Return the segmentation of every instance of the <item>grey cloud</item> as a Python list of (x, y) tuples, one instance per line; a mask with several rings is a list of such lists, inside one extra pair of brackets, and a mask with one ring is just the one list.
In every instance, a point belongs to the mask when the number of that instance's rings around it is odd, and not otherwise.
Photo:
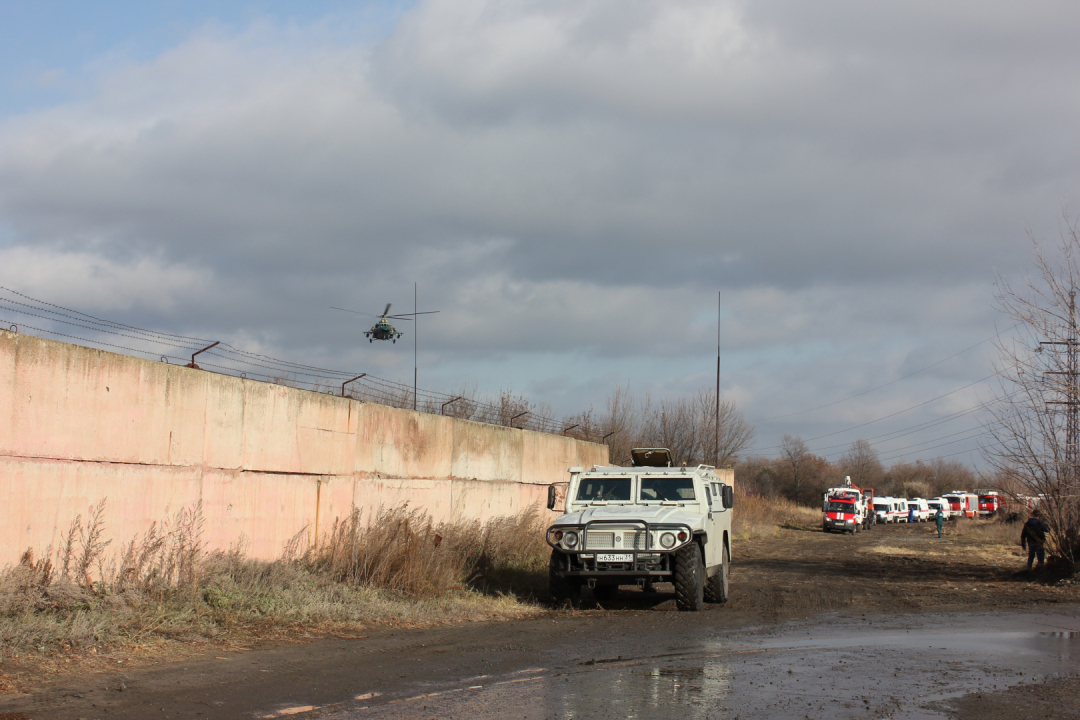
[[(766, 417), (856, 393), (883, 377), (901, 375), (937, 346), (978, 342), (994, 321), (989, 299), (994, 267), (1009, 272), (1026, 258), (1025, 227), (1040, 233), (1078, 186), (1076, 45), (1068, 34), (1080, 11), (1062, 3), (866, 3), (560, 1), (545, 3), (421, 2), (381, 44), (323, 45), (321, 29), (253, 30), (237, 36), (205, 30), (150, 63), (105, 66), (85, 99), (0, 123), (0, 218), (7, 278), (150, 325), (166, 324), (195, 333), (235, 333), (253, 346), (350, 366), (401, 368), (400, 351), (362, 343), (363, 320), (332, 314), (330, 304), (370, 311), (389, 301), (408, 306), (413, 279), (420, 283), (422, 302), (443, 311), (428, 327), (426, 356), (452, 366), (517, 361), (537, 374), (536, 387), (572, 398), (590, 377), (610, 377), (620, 362), (652, 367), (655, 387), (688, 387), (707, 380), (716, 287), (723, 291), (724, 382)], [(936, 392), (963, 373), (952, 364), (929, 374), (924, 387)], [(825, 423), (873, 413), (866, 403), (831, 409)], [(785, 427), (811, 437), (814, 422), (801, 416)], [(900, 391), (881, 395), (883, 409), (911, 400)]]

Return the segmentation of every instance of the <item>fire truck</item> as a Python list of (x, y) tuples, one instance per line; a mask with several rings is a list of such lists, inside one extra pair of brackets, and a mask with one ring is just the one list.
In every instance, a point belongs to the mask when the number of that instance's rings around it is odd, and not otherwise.
[(1004, 500), (1000, 492), (991, 490), (978, 490), (978, 506), (977, 515), (983, 517), (991, 517), (997, 514), (1002, 508)]
[(964, 517), (971, 518), (975, 517), (978, 510), (978, 502), (979, 496), (970, 492), (959, 490), (954, 490), (953, 492), (942, 496), (943, 500), (949, 503), (955, 517)]
[(861, 530), (871, 529), (876, 519), (872, 510), (873, 489), (852, 485), (850, 475), (845, 478), (845, 485), (828, 489), (823, 495), (823, 532), (849, 532), (854, 534)]

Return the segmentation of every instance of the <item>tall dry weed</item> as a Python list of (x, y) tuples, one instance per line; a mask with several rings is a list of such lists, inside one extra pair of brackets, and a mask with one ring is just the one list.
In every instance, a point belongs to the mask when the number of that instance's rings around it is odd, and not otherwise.
[(363, 523), (362, 510), (356, 509), (345, 519), (335, 521), (328, 538), (306, 552), (301, 562), (312, 571), (328, 574), (337, 581), (356, 586), (370, 585), (412, 596), (423, 596), (445, 592), (459, 585), (462, 573), (461, 558), (442, 545), (443, 538), (435, 529), (429, 516), (417, 510), (400, 507), (381, 510), (370, 525)]
[(462, 521), (440, 525), (439, 530), (463, 560), (466, 575), (462, 578), (469, 586), (486, 593), (507, 593), (523, 598), (541, 597), (546, 592), (547, 578), (547, 567), (550, 549), (545, 540), (546, 525), (538, 507), (532, 506), (517, 514), (492, 518), (485, 523), (474, 521)]
[(203, 519), (201, 505), (185, 508), (122, 545), (116, 557), (106, 558), (104, 500), (84, 520), (80, 515), (72, 523), (58, 551), (46, 550), (40, 557), (28, 549), (18, 565), (0, 570), (0, 652), (47, 645), (86, 646), (134, 640), (148, 635), (171, 637), (211, 637), (230, 630), (273, 635), (288, 629), (338, 623), (411, 622), (516, 616), (533, 611), (513, 598), (539, 597), (546, 585), (546, 547), (542, 517), (536, 508), (483, 523), (470, 521), (435, 523), (428, 514), (405, 507), (382, 510), (367, 523), (358, 510), (336, 523), (327, 537), (300, 552), (309, 534), (303, 528), (275, 562), (249, 559), (242, 538), (227, 551), (205, 552), (202, 540)]
[[(102, 571), (100, 564), (103, 560), (105, 550), (112, 542), (103, 538), (104, 528), (104, 515), (107, 498), (103, 498), (94, 509), (84, 524), (80, 513), (72, 522), (66, 535), (62, 535), (61, 562), (61, 577), (74, 582), (88, 591), (94, 592), (94, 584), (89, 570), (97, 564)], [(76, 548), (76, 537), (79, 547)]]
[(541, 515), (535, 507), (512, 516), (494, 518), (484, 523), (473, 520), (460, 520), (435, 524), (426, 513), (405, 507), (380, 510), (370, 523), (365, 523), (361, 510), (356, 509), (346, 518), (335, 522), (328, 536), (306, 552), (301, 561), (311, 572), (326, 573), (338, 581), (356, 586), (372, 586), (414, 597), (433, 597), (469, 587), (485, 592), (520, 592), (526, 595), (536, 594), (537, 575), (545, 573), (547, 552)]
[(735, 493), (736, 499), (733, 518), (733, 533), (736, 538), (745, 539), (776, 536), (783, 529), (809, 529), (819, 526), (821, 521), (820, 510), (800, 505), (784, 498), (764, 496), (743, 491), (736, 487)]
[(203, 553), (202, 533), (204, 520), (201, 500), (190, 508), (183, 508), (170, 519), (152, 523), (141, 539), (134, 538), (122, 549), (118, 568), (110, 577), (110, 589), (116, 593), (137, 592), (158, 600), (175, 591), (193, 591), (197, 589), (200, 564)]

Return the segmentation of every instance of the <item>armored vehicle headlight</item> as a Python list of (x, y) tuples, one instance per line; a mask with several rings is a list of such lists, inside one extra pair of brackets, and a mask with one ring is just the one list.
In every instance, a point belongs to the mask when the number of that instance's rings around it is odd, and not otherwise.
[(684, 541), (686, 540), (688, 536), (686, 532), (687, 531), (679, 531), (677, 536), (679, 541)]
[(561, 541), (563, 537), (564, 533), (560, 530), (556, 530), (555, 532), (554, 530), (553, 536), (556, 541)]
[(564, 534), (564, 541), (567, 547), (573, 548), (577, 546), (578, 542), (578, 536), (576, 532), (571, 531)]
[(666, 532), (660, 535), (660, 543), (663, 548), (669, 549), (675, 545), (676, 539), (674, 534), (670, 532)]

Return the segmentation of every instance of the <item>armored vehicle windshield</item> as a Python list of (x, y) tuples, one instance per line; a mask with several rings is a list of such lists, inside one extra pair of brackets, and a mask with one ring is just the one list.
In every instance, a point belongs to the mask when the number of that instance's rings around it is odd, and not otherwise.
[(641, 482), (640, 497), (643, 502), (654, 501), (676, 502), (681, 501), (692, 501), (696, 499), (693, 477), (677, 477), (673, 478), (659, 477), (642, 477)]
[(629, 502), (631, 498), (631, 479), (626, 477), (617, 477), (600, 476), (583, 478), (578, 486), (578, 490), (575, 500), (582, 502)]

